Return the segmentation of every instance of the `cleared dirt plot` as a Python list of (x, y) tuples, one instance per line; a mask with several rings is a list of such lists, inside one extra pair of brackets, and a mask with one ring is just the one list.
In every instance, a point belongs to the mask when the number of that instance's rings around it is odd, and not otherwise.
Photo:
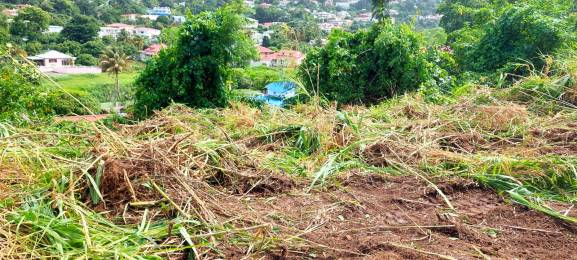
[(445, 105), (429, 104), (411, 95), (372, 107), (337, 107), (314, 104), (298, 105), (292, 109), (259, 108), (237, 103), (228, 108), (197, 110), (175, 105), (138, 124), (121, 124), (113, 122), (57, 122), (39, 131), (7, 127), (0, 144), (2, 152), (0, 171), (0, 258), (73, 257), (103, 258), (250, 259), (474, 259), (571, 259), (577, 249), (576, 168), (575, 109), (561, 108), (554, 114), (538, 113), (531, 107), (503, 101), (478, 103), (478, 93), (474, 91)]

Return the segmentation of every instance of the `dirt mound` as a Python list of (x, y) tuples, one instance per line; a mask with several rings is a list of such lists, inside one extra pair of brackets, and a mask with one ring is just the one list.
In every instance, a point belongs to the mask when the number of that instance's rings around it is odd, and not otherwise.
[(441, 138), (440, 139), (439, 144), (442, 149), (454, 152), (465, 153), (473, 153), (477, 151), (481, 146), (481, 145), (486, 144), (486, 140), (478, 133), (475, 132), (471, 133), (459, 133), (449, 134)]
[(439, 188), (443, 190), (457, 212), (449, 210), (443, 199), (417, 178), (409, 177), (386, 177), (370, 174), (352, 173), (342, 177), (341, 182), (344, 186), (329, 193), (314, 192), (308, 195), (295, 190), (291, 193), (278, 194), (274, 197), (252, 199), (244, 205), (228, 202), (222, 205), (227, 211), (236, 212), (246, 219), (259, 220), (277, 228), (281, 233), (297, 235), (267, 252), (269, 258), (282, 257), (315, 257), (331, 259), (345, 258), (392, 259), (424, 259), (444, 257), (467, 258), (475, 257), (516, 258), (571, 258), (577, 247), (577, 235), (555, 220), (517, 205), (508, 203), (492, 191), (461, 179), (439, 181)]
[(272, 173), (273, 172), (265, 172), (246, 171), (242, 172), (228, 173), (221, 172), (216, 175), (211, 177), (206, 180), (209, 183), (223, 188), (229, 190), (234, 194), (249, 194), (270, 195), (290, 190), (296, 186), (296, 182), (292, 179), (286, 176)]
[(386, 167), (396, 163), (415, 164), (419, 162), (422, 158), (422, 155), (418, 148), (410, 144), (400, 143), (400, 142), (387, 139), (368, 145), (361, 153), (362, 158), (370, 165), (381, 167)]
[(577, 129), (573, 128), (552, 128), (548, 129), (534, 129), (530, 132), (535, 136), (543, 138), (550, 143), (573, 143), (577, 142)]
[(566, 128), (558, 127), (546, 129), (533, 129), (529, 131), (531, 136), (537, 139), (534, 145), (537, 149), (539, 153), (544, 154), (571, 155), (577, 154), (577, 129), (569, 124)]

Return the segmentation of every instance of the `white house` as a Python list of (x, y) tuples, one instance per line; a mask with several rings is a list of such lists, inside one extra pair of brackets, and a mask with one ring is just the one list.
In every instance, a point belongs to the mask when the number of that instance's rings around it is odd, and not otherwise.
[(160, 35), (161, 31), (157, 29), (144, 27), (137, 27), (130, 25), (119, 23), (114, 23), (100, 28), (99, 35), (101, 38), (106, 36), (110, 36), (116, 39), (120, 33), (124, 30), (130, 35), (138, 36), (149, 39), (153, 39), (158, 37)]
[(184, 23), (186, 21), (186, 17), (184, 16), (173, 16), (173, 19), (175, 23), (180, 24)]
[(160, 37), (161, 32), (160, 30), (152, 28), (141, 27), (137, 27), (133, 29), (132, 34), (130, 31), (129, 34), (130, 34), (142, 37), (142, 38), (153, 39), (158, 37), (159, 35)]
[(151, 9), (148, 9), (147, 13), (150, 15), (167, 16), (171, 15), (171, 11), (170, 7), (155, 7)]
[(59, 33), (63, 30), (63, 26), (61, 26), (49, 25), (46, 31), (42, 32), (45, 33)]
[(72, 56), (53, 50), (52, 50), (36, 55), (27, 57), (37, 65), (39, 70), (46, 73), (48, 72), (52, 73), (67, 74), (82, 74), (91, 73), (89, 74), (101, 73), (101, 68), (94, 66), (75, 66), (75, 62), (76, 58)]
[(134, 26), (120, 23), (113, 23), (100, 28), (99, 35), (99, 37), (112, 36), (110, 37), (116, 38), (121, 31), (124, 30), (130, 34), (130, 33), (134, 28)]
[(28, 57), (29, 60), (33, 61), (40, 67), (70, 67), (74, 66), (75, 57), (53, 50), (51, 50), (44, 53)]

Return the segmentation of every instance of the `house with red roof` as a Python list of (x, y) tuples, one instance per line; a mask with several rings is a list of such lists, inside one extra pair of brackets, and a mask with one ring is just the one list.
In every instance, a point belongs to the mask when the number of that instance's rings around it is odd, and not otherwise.
[(141, 50), (139, 58), (142, 62), (143, 61), (147, 60), (156, 55), (162, 50), (160, 49), (166, 48), (166, 45), (162, 44), (153, 44), (151, 45), (142, 51)]
[(268, 48), (262, 46), (258, 46), (259, 55), (260, 57), (259, 61), (251, 63), (254, 66), (258, 66), (263, 65), (271, 67), (296, 67), (301, 64), (305, 56), (302, 52), (294, 50), (281, 50), (276, 52)]

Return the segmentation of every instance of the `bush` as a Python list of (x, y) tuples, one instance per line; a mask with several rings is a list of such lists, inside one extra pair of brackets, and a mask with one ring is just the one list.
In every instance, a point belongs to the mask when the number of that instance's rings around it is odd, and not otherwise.
[(504, 13), (497, 21), (495, 26), (487, 27), (483, 36), (474, 48), (472, 54), (464, 59), (465, 64), (469, 64), (472, 69), (479, 72), (490, 71), (500, 68), (511, 62), (531, 62), (536, 68), (540, 68), (544, 65), (540, 57), (543, 54), (550, 54), (564, 43), (563, 31), (566, 27), (561, 20), (541, 14), (535, 9), (529, 6), (524, 7), (515, 7)]
[[(56, 91), (49, 94), (48, 103), (52, 110), (54, 114), (59, 115), (85, 115), (93, 113), (97, 113), (101, 112), (100, 103), (93, 97), (89, 94), (83, 91), (67, 91), (67, 93), (62, 91)], [(85, 106), (80, 105), (78, 101), (79, 101)]]
[(94, 66), (98, 65), (98, 59), (89, 54), (81, 54), (77, 57), (76, 64), (81, 65), (90, 66)]
[(5, 119), (20, 119), (24, 118), (29, 120), (34, 117), (41, 117), (45, 116), (49, 113), (49, 109), (46, 104), (46, 94), (47, 90), (40, 84), (40, 76), (36, 71), (35, 67), (29, 65), (21, 60), (17, 59), (15, 55), (11, 55), (11, 46), (0, 46), (0, 118)]
[(232, 70), (231, 78), (236, 88), (243, 89), (247, 89), (264, 90), (265, 86), (269, 83), (277, 81), (285, 80), (291, 75), (286, 75), (287, 72), (281, 71), (277, 69), (261, 66), (263, 67), (253, 67), (244, 69), (242, 68), (236, 68)]
[(307, 56), (304, 63), (299, 67), (299, 75), (305, 87), (312, 93), (318, 91), (329, 99), (344, 103), (376, 103), (383, 99), (417, 89), (426, 83), (430, 83), (433, 79), (432, 74), (435, 65), (427, 60), (427, 53), (422, 49), (423, 39), (407, 25), (396, 26), (388, 22), (373, 25), (370, 29), (351, 33), (337, 30), (330, 34), (328, 43), (325, 47), (313, 49)]
[(168, 106), (173, 101), (195, 107), (219, 107), (227, 104), (225, 89), (232, 65), (247, 65), (250, 60), (257, 55), (252, 41), (244, 31), (243, 26), (246, 20), (237, 10), (243, 5), (239, 1), (226, 5), (214, 12), (190, 16), (180, 29), (179, 37), (175, 45), (162, 50), (159, 55), (148, 62), (146, 67), (135, 81), (136, 90), (134, 112), (135, 116), (140, 117), (147, 116), (154, 110)]

